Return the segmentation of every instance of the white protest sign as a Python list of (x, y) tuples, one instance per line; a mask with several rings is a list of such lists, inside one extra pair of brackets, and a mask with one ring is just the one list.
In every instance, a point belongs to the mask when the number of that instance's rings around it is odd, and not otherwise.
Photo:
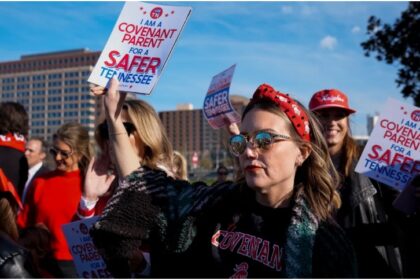
[(373, 179), (395, 188), (401, 191), (408, 183), (414, 175), (420, 173), (420, 108), (411, 105), (402, 103), (393, 99), (389, 99), (373, 130), (368, 142), (365, 147), (355, 170)]
[(191, 12), (191, 7), (167, 6), (131, 1), (126, 2), (115, 25), (106, 45), (101, 54), (88, 80), (89, 82), (105, 87), (111, 78), (116, 77), (120, 83), (119, 90), (134, 92), (149, 95), (159, 79), (168, 58)]
[(229, 95), (230, 86), (236, 65), (234, 65), (229, 68), (218, 74), (213, 77), (206, 95), (204, 102), (203, 109), (203, 113), (205, 117), (213, 128), (217, 129), (229, 124), (236, 123), (240, 122), (240, 115), (235, 111), (230, 102)]
[(68, 246), (73, 257), (73, 259), (79, 278), (113, 278), (109, 271), (107, 271), (105, 263), (95, 247), (89, 234), (89, 230), (99, 217), (97, 216), (91, 218), (78, 221), (63, 225), (62, 228), (67, 241)]

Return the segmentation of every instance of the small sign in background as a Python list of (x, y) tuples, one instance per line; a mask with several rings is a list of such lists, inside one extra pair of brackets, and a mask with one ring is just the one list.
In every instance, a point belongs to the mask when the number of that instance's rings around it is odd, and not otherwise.
[(234, 65), (229, 68), (218, 74), (213, 77), (206, 95), (203, 106), (203, 113), (211, 127), (217, 129), (230, 124), (240, 122), (240, 115), (236, 112), (232, 106), (230, 101), (229, 94), (230, 86), (236, 65)]

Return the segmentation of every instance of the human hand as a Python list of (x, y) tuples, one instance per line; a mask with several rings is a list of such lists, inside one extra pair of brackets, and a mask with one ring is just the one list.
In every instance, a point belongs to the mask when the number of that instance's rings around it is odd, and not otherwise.
[(233, 123), (231, 124), (227, 124), (225, 127), (229, 134), (232, 136), (239, 134), (240, 134), (240, 131), (238, 126), (237, 123)]
[(87, 199), (91, 201), (96, 201), (100, 197), (106, 193), (109, 189), (116, 176), (111, 168), (110, 170), (111, 162), (108, 155), (104, 154), (99, 158), (93, 158), (90, 162), (86, 172), (84, 185), (83, 196)]
[(119, 81), (115, 78), (109, 79), (108, 89), (101, 86), (96, 86), (91, 88), (90, 92), (96, 96), (104, 95), (104, 105), (107, 119), (114, 123), (120, 116), (122, 109), (127, 93), (118, 91)]

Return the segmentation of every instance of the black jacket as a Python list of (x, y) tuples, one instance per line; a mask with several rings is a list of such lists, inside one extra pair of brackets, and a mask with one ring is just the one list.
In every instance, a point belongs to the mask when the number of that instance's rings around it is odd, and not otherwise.
[(28, 165), (27, 160), (23, 152), (20, 151), (13, 148), (8, 147), (0, 146), (0, 166), (8, 179), (12, 182), (18, 193), (21, 197), (28, 175)]
[(393, 191), (388, 187), (377, 184), (375, 186), (369, 178), (353, 171), (344, 181), (340, 189), (340, 194), (342, 201), (342, 206), (338, 211), (336, 217), (337, 222), (345, 230), (352, 241), (355, 248), (358, 260), (359, 274), (360, 278), (397, 278), (401, 276), (401, 262), (398, 251), (397, 236), (398, 229), (395, 224), (390, 221), (389, 211), (393, 210), (390, 207), (393, 197), (389, 194)]
[[(255, 192), (245, 185), (228, 184), (211, 187), (203, 184), (193, 186), (184, 181), (175, 181), (163, 172), (143, 167), (130, 175), (119, 187), (107, 205), (99, 221), (95, 223), (90, 232), (94, 242), (104, 258), (108, 269), (116, 278), (129, 278), (128, 263), (132, 252), (147, 242), (151, 249), (152, 277), (165, 278), (172, 277), (208, 277), (213, 278), (234, 276), (238, 277), (246, 275), (251, 278), (297, 278), (320, 277), (349, 278), (357, 276), (357, 269), (352, 245), (341, 228), (334, 222), (319, 221), (311, 211), (303, 195), (296, 194), (290, 209), (278, 209), (261, 206), (255, 199)], [(228, 251), (225, 243), (234, 239), (236, 243), (230, 246)]]
[(26, 192), (26, 196), (24, 201), (23, 198), (23, 193), (21, 194), (22, 202), (23, 203), (27, 202), (26, 201), (26, 198), (32, 187), (32, 182), (38, 177), (51, 171), (49, 168), (47, 168), (43, 163), (41, 167), (38, 171), (37, 171), (31, 179), (31, 180), (28, 185), (28, 190)]
[(28, 278), (39, 277), (35, 274), (35, 270), (31, 258), (30, 252), (25, 249), (15, 242), (8, 236), (4, 233), (0, 231), (0, 278)]

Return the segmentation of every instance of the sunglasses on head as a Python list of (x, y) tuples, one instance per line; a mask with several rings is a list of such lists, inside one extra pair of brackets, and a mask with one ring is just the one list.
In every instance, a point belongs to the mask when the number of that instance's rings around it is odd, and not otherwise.
[[(101, 137), (105, 139), (109, 139), (108, 131), (108, 127), (107, 122), (104, 122), (99, 125), (99, 129)], [(128, 135), (129, 136), (135, 132), (136, 130), (134, 124), (127, 122), (123, 122), (123, 124)]]
[(55, 157), (56, 157), (59, 153), (60, 155), (63, 159), (68, 159), (73, 153), (73, 151), (64, 151), (60, 149), (54, 147), (49, 150), (49, 151), (52, 156)]
[(260, 131), (251, 136), (239, 134), (231, 137), (229, 141), (229, 147), (230, 151), (233, 155), (239, 157), (246, 149), (249, 142), (252, 148), (256, 148), (260, 150), (268, 150), (272, 144), (278, 141), (282, 141), (290, 139), (290, 136), (283, 135), (279, 134), (275, 134), (270, 132), (264, 131)]

